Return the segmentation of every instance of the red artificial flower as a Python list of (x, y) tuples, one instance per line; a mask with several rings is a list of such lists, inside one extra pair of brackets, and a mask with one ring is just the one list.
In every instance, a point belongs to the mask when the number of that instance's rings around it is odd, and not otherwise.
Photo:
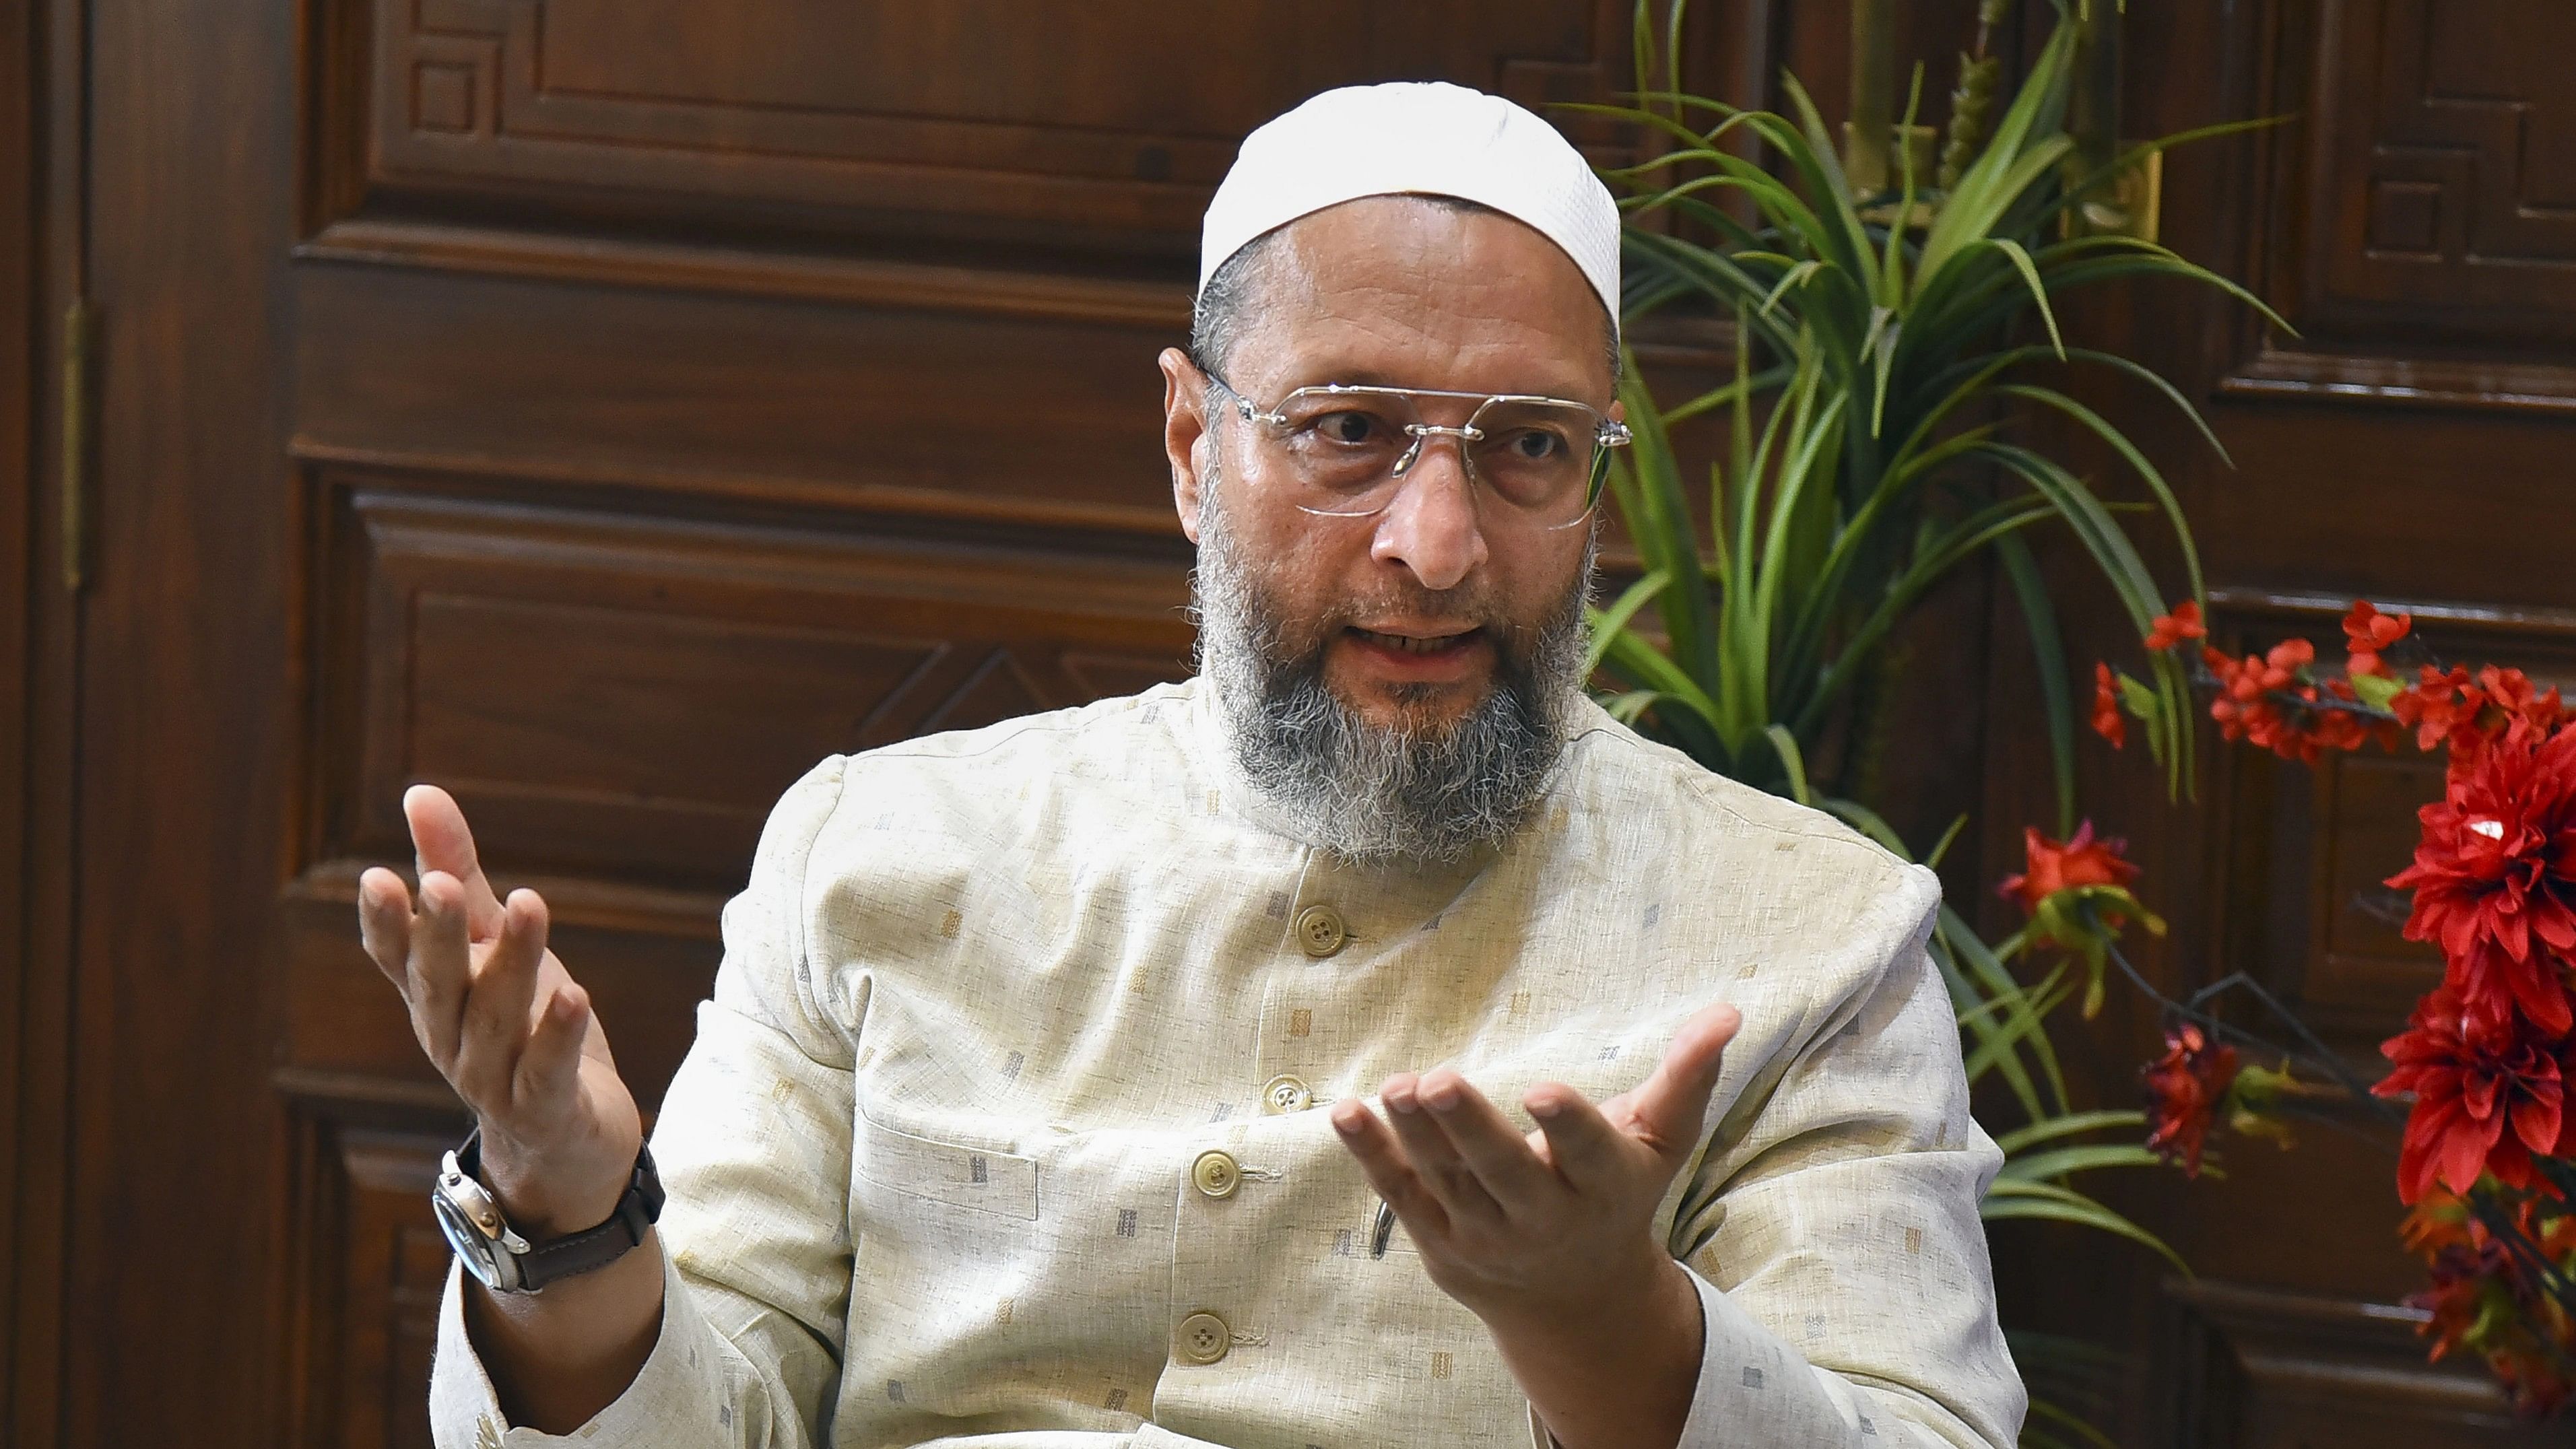
[(2116, 749), (2124, 747), (2126, 734), (2125, 718), (2120, 709), (2120, 695), (2114, 674), (2107, 662), (2097, 662), (2095, 679), (2096, 687), (2090, 726)]
[(2320, 700), (2320, 690), (2307, 673), (2315, 658), (2314, 644), (2304, 639), (2289, 639), (2275, 645), (2263, 655), (2235, 659), (2215, 649), (2204, 649), (2203, 660), (2221, 687), (2209, 710), (2226, 740), (2242, 739), (2284, 757), (2312, 763), (2325, 746), (2355, 747), (2369, 737), (2367, 729), (2323, 723), (2339, 712), (2308, 708)]
[(2175, 605), (2170, 613), (2157, 617), (2152, 623), (2150, 631), (2145, 637), (2145, 647), (2153, 652), (2169, 649), (2188, 639), (2205, 639), (2207, 632), (2198, 602), (2187, 600)]
[(2519, 1414), (2528, 1420), (2546, 1420), (2555, 1416), (2576, 1393), (2576, 1381), (2572, 1383), (2564, 1366), (2576, 1352), (2576, 1342), (2563, 1335), (2554, 1348), (2518, 1345), (2491, 1351), (2487, 1356), (2489, 1370), (2505, 1388)]
[(2429, 1320), (2417, 1326), (2419, 1335), (2433, 1341), (2427, 1360), (2436, 1362), (2468, 1345), (2492, 1319), (2487, 1304), (2514, 1270), (2507, 1248), (2481, 1236), (2482, 1242), (2451, 1242), (2434, 1249), (2428, 1258), (2428, 1288), (2405, 1299), (2407, 1305), (2430, 1313)]
[[(2402, 1231), (2408, 1248), (2427, 1258), (2429, 1287), (2405, 1300), (2430, 1316), (2416, 1331), (2432, 1342), (2427, 1358), (2434, 1362), (2461, 1350), (2483, 1357), (2523, 1413), (2542, 1416), (2556, 1411), (2576, 1389), (2566, 1370), (2576, 1347), (2576, 1324), (2526, 1265), (2461, 1198), (2436, 1190), (2409, 1213)], [(2576, 1216), (2537, 1211), (2537, 1198), (2524, 1196), (2515, 1208), (2515, 1231), (2553, 1264), (2565, 1264), (2576, 1239)]]
[(2313, 663), (2316, 653), (2314, 643), (2302, 638), (2292, 638), (2275, 645), (2264, 657), (2263, 686), (2267, 689), (2287, 689), (2297, 680), (2301, 672)]
[(2418, 748), (2427, 752), (2463, 733), (2473, 736), (2486, 701), (2467, 668), (2455, 666), (2447, 674), (2428, 664), (2421, 668), (2418, 683), (2394, 696), (2389, 707), (2403, 725), (2416, 730)]
[(2408, 1210), (2399, 1227), (2401, 1240), (2408, 1251), (2428, 1257), (2450, 1246), (2475, 1246), (2484, 1240), (2483, 1228), (2472, 1215), (2464, 1198), (2437, 1188)]
[(2303, 745), (2312, 752), (2333, 751), (2356, 752), (2375, 740), (2387, 744), (2392, 738), (2388, 732), (2355, 713), (2330, 709), (2315, 712), (2304, 734)]
[(2095, 839), (2091, 822), (2086, 819), (2071, 838), (2060, 843), (2044, 836), (2036, 827), (2025, 827), (2026, 872), (2008, 877), (1999, 884), (1999, 895), (2018, 901), (2026, 912), (2037, 913), (2041, 902), (2062, 889), (2092, 885), (2125, 886), (2140, 874), (2139, 867), (2124, 858), (2125, 841), (2115, 838)]
[(2366, 600), (2357, 600), (2342, 623), (2348, 644), (2348, 673), (2352, 675), (2385, 675), (2389, 673), (2380, 656), (2411, 631), (2411, 615), (2390, 615), (2382, 613)]
[(2435, 1362), (2462, 1348), (2480, 1355), (2522, 1415), (2534, 1419), (2553, 1416), (2576, 1391), (2564, 1365), (2576, 1344), (2566, 1332), (2566, 1316), (2525, 1281), (2527, 1274), (2502, 1244), (2489, 1239), (2478, 1246), (2450, 1246), (2434, 1254), (2428, 1266), (2429, 1286), (2404, 1302), (2431, 1315), (2416, 1331), (2433, 1342), (2427, 1358)]
[(2402, 724), (2415, 730), (2419, 749), (2447, 748), (2453, 780), (2473, 771), (2493, 746), (2530, 744), (2554, 734), (2570, 717), (2557, 688), (2538, 692), (2523, 671), (2487, 665), (2473, 676), (2467, 668), (2454, 666), (2446, 673), (2424, 665), (2418, 683), (2396, 693), (2388, 707)]
[(2522, 671), (2488, 666), (2479, 672), (2479, 682), (2491, 709), (2481, 716), (2481, 738), (2488, 744), (2518, 745), (2546, 741), (2569, 717), (2556, 687), (2541, 693)]
[(2422, 835), (2412, 864), (2386, 883), (2415, 890), (2414, 906), (2405, 933), (2411, 939), (2438, 943), (2448, 960), (2459, 961), (2481, 940), (2497, 943), (2518, 962), (2531, 955), (2535, 939), (2557, 953), (2576, 948), (2576, 731), (2567, 731), (2536, 747), (2505, 741), (2483, 751), (2479, 764), (2451, 781), (2444, 800), (2421, 808)]
[(2373, 1090), (2382, 1097), (2414, 1093), (2397, 1172), (2401, 1201), (2414, 1204), (2437, 1184), (2465, 1193), (2485, 1171), (2512, 1187), (2530, 1187), (2534, 1181), (2531, 1155), (2557, 1152), (2564, 1125), (2565, 1042), (2538, 1037), (2517, 1020), (2499, 1029), (2466, 1012), (2447, 982), (2420, 1001), (2405, 1032), (2381, 1045), (2393, 1069)]
[(2576, 1022), (2576, 1011), (2571, 1011), (2565, 968), (2554, 955), (2542, 950), (2518, 959), (2494, 941), (2481, 940), (2465, 953), (2449, 960), (2447, 975), (2466, 1010), (2489, 1026), (2502, 1027), (2517, 1008), (2537, 1029), (2553, 1037), (2565, 1035)]
[(2147, 1147), (2167, 1160), (2180, 1163), (2187, 1177), (2196, 1177), (2201, 1168), (2205, 1138), (2239, 1072), (2238, 1054), (2232, 1046), (2211, 1043), (2199, 1025), (2186, 1023), (2167, 1029), (2165, 1053), (2143, 1070), (2149, 1098)]

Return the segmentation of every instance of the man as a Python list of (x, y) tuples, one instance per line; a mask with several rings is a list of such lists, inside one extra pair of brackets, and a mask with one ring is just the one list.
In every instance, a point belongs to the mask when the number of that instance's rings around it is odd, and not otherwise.
[(1950, 1007), (1923, 949), (1936, 884), (1814, 813), (1714, 777), (1613, 722), (1582, 695), (1581, 634), (1602, 450), (1616, 445), (1617, 211), (1576, 153), (1532, 114), (1472, 90), (1409, 83), (1325, 93), (1252, 135), (1208, 212), (1194, 353), (1165, 352), (1166, 440), (1181, 524), (1200, 548), (1201, 678), (1139, 696), (825, 762), (786, 794), (725, 922), (727, 957), (654, 1133), (661, 1197), (629, 1094), (529, 891), (495, 900), (452, 801), (424, 787), (405, 802), (421, 858), (419, 909), (388, 870), (362, 882), (364, 940), (405, 994), (421, 1041), (481, 1124), (437, 1200), (476, 1276), (450, 1279), (431, 1399), (438, 1443), (639, 1445), (1332, 1446), (1531, 1442), (1610, 1446), (2009, 1444), (2024, 1400), (1996, 1328), (1977, 1203), (2000, 1157), (1971, 1121)]

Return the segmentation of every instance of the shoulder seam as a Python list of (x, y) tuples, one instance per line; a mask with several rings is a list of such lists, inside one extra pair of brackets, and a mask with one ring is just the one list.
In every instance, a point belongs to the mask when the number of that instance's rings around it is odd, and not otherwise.
[(797, 874), (794, 917), (796, 934), (794, 982), (803, 999), (800, 1004), (811, 1023), (823, 1024), (829, 1021), (815, 988), (810, 940), (810, 924), (813, 914), (810, 897), (812, 862), (818, 846), (849, 797), (847, 788), (849, 767), (853, 757), (841, 753), (827, 758), (833, 769), (833, 795), (829, 808), (821, 812), (804, 842)]
[[(961, 752), (942, 752), (916, 748), (917, 741), (909, 740), (842, 757), (846, 762), (855, 763), (884, 759), (903, 759), (933, 761), (946, 760), (966, 761), (980, 758), (1032, 734), (1066, 735), (1080, 732), (1110, 718), (1105, 714), (1079, 724), (1039, 722), (1044, 716), (1024, 716), (1016, 720), (999, 722), (1009, 726), (980, 748)], [(1085, 712), (1093, 706), (1087, 705), (1050, 713), (1060, 714)]]
[[(1658, 765), (1681, 782), (1707, 804), (1750, 829), (1863, 848), (1865, 852), (1901, 866), (1907, 863), (1848, 827), (1824, 829), (1759, 820), (1745, 814), (1720, 795), (1715, 784), (1725, 778), (1686, 758), (1678, 760), (1667, 757), (1667, 748), (1629, 732), (1592, 725), (1577, 733), (1575, 741), (1597, 736)], [(1782, 798), (1784, 804), (1798, 804)]]

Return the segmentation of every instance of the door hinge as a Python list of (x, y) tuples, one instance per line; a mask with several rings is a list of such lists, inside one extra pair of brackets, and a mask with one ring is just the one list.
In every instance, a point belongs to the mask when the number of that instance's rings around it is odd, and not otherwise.
[(78, 594), (88, 582), (94, 532), (90, 491), (95, 414), (93, 397), (95, 313), (85, 299), (74, 299), (64, 311), (61, 392), (61, 452), (59, 469), (62, 579), (66, 590)]

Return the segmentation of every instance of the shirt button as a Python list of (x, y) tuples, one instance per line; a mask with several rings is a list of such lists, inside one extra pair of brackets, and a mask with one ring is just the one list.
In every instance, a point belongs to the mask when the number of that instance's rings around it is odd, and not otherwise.
[(1296, 1076), (1283, 1074), (1272, 1079), (1264, 1085), (1262, 1098), (1265, 1110), (1276, 1115), (1304, 1111), (1312, 1102), (1313, 1096), (1308, 1084)]
[(1178, 1352), (1186, 1362), (1196, 1365), (1214, 1364), (1226, 1357), (1230, 1347), (1231, 1330), (1223, 1320), (1214, 1314), (1202, 1311), (1191, 1314), (1180, 1325), (1178, 1337)]
[(1191, 1174), (1194, 1187), (1203, 1195), (1212, 1199), (1223, 1199), (1232, 1196), (1240, 1185), (1241, 1173), (1237, 1161), (1221, 1149), (1202, 1152), (1194, 1161)]
[(1293, 926), (1299, 946), (1308, 956), (1319, 959), (1331, 957), (1341, 950), (1349, 938), (1347, 923), (1339, 912), (1329, 905), (1317, 904), (1306, 907), (1296, 915)]

